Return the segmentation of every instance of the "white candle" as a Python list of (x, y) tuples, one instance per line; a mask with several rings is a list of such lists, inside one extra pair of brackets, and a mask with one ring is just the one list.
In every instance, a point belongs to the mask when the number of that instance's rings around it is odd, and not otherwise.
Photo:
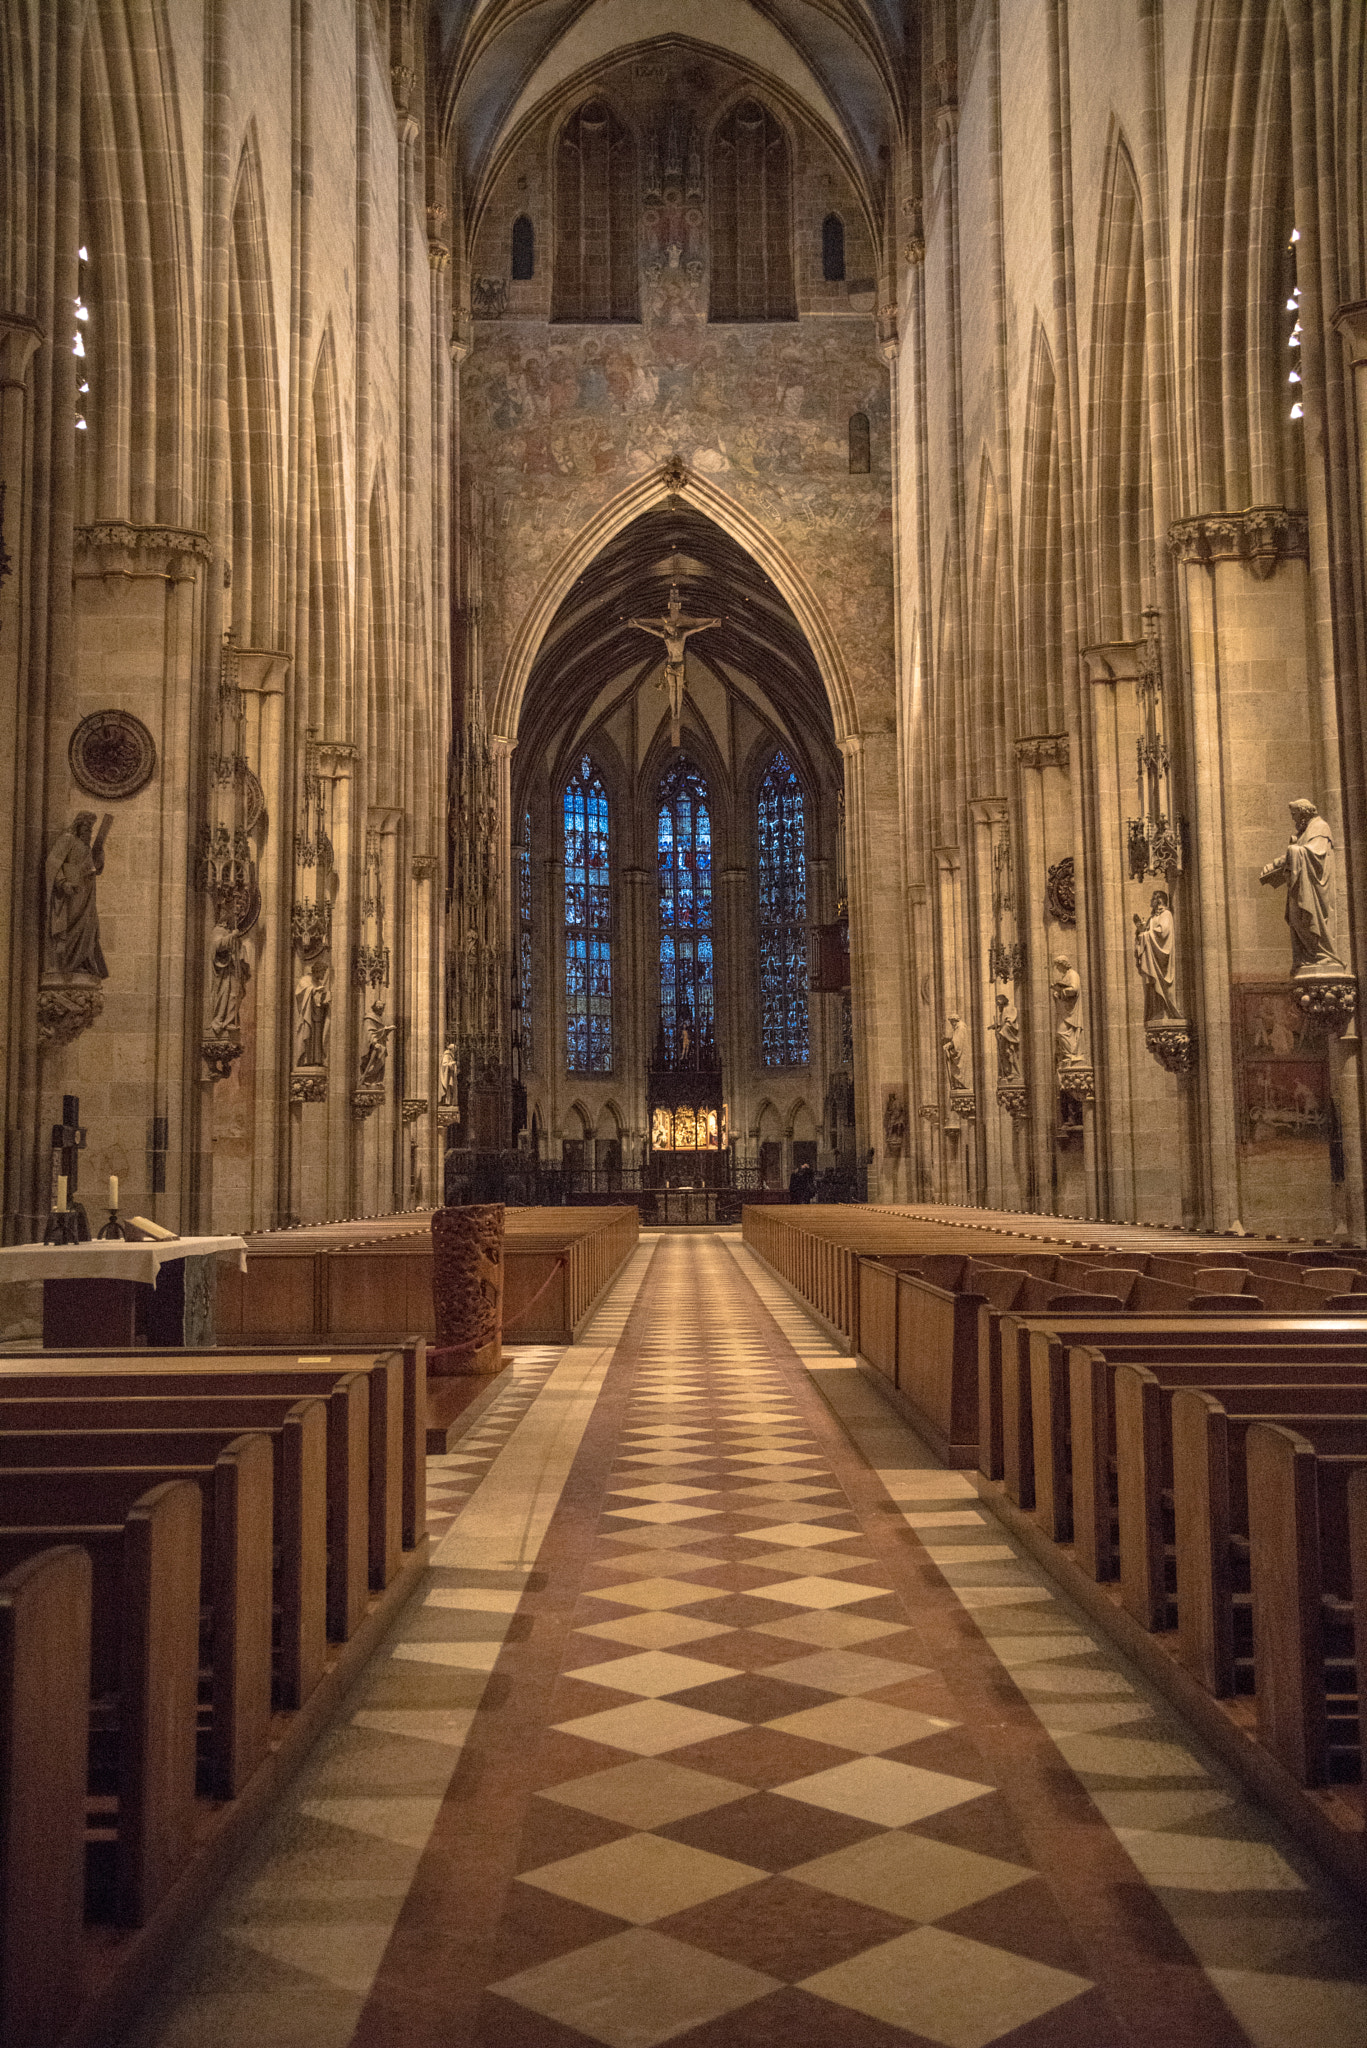
[(119, 1194), (118, 1176), (110, 1175), (108, 1186), (108, 1208), (116, 1210), (118, 1206)]
[(59, 1175), (57, 1181), (57, 1193), (56, 1208), (58, 1213), (65, 1213), (68, 1207), (67, 1192), (67, 1175)]

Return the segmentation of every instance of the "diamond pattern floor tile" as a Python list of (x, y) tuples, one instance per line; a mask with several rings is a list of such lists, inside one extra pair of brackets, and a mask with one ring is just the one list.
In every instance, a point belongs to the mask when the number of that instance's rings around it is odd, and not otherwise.
[(523, 1874), (521, 1880), (635, 1924), (646, 1924), (758, 1880), (765, 1874), (760, 1869), (651, 1833), (639, 1833)]
[(646, 1929), (634, 1928), (507, 1979), (491, 1987), (495, 1992), (612, 2048), (647, 2048), (743, 2007), (777, 1987), (776, 1979)]
[(932, 1927), (923, 1927), (804, 1980), (803, 1988), (875, 2018), (915, 2031), (948, 2048), (981, 2048), (1092, 1988), (1088, 1980)]
[(890, 1827), (902, 1827), (993, 1791), (993, 1787), (871, 1755), (774, 1788), (783, 1796), (800, 1799)]
[(587, 1740), (649, 1756), (657, 1755), (723, 1735), (746, 1725), (738, 1720), (670, 1702), (651, 1700), (611, 1709), (556, 1725), (561, 1732), (577, 1735)]

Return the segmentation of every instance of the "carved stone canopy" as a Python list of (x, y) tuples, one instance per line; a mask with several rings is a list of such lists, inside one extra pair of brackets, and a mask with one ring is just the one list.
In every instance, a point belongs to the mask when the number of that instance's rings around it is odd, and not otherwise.
[(1209, 566), (1221, 560), (1241, 560), (1260, 580), (1270, 577), (1281, 559), (1308, 559), (1308, 515), (1279, 506), (1257, 506), (1240, 511), (1211, 513), (1172, 522), (1168, 535), (1169, 545), (1177, 560)]

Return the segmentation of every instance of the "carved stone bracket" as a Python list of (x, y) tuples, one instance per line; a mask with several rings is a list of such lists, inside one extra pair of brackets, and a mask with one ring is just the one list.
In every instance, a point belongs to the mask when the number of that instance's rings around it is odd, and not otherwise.
[(918, 1115), (921, 1120), (928, 1122), (937, 1122), (939, 1117), (939, 1108), (937, 1103), (922, 1103), (918, 1109)]
[(324, 1070), (304, 1070), (292, 1071), (290, 1085), (290, 1098), (292, 1102), (325, 1102), (328, 1098), (328, 1075)]
[(437, 1119), (439, 1127), (444, 1129), (459, 1123), (460, 1119), (459, 1109), (453, 1105), (446, 1105), (438, 1108)]
[(1267, 579), (1282, 559), (1308, 559), (1308, 519), (1305, 513), (1278, 506), (1260, 506), (1234, 512), (1220, 512), (1174, 521), (1169, 528), (1168, 543), (1177, 560), (1209, 566), (1220, 560), (1242, 560), (1259, 579)]
[(1060, 1093), (1079, 1103), (1092, 1102), (1095, 1097), (1095, 1078), (1093, 1065), (1080, 1061), (1074, 1065), (1061, 1065), (1056, 1068), (1057, 1083)]
[(968, 1122), (976, 1121), (976, 1099), (972, 1090), (952, 1089), (949, 1096), (950, 1113)]
[(661, 480), (668, 492), (675, 493), (683, 492), (689, 482), (689, 471), (681, 454), (675, 453), (668, 458), (661, 468)]
[(81, 526), (74, 533), (79, 574), (139, 576), (159, 575), (176, 582), (195, 580), (199, 561), (209, 561), (210, 545), (203, 533), (161, 526), (142, 526), (122, 521), (111, 521)]
[(413, 880), (421, 882), (434, 880), (438, 865), (438, 856), (434, 854), (413, 854), (411, 868)]
[(997, 1087), (996, 1096), (999, 1107), (1007, 1111), (1015, 1123), (1019, 1124), (1027, 1120), (1029, 1113), (1028, 1095), (1024, 1084), (1002, 1084)]
[(1298, 1006), (1306, 1016), (1331, 1036), (1340, 1036), (1346, 1029), (1357, 1007), (1357, 982), (1355, 977), (1305, 976), (1293, 981), (1292, 988)]
[(1071, 754), (1068, 733), (1025, 736), (1017, 739), (1015, 743), (1016, 759), (1020, 766), (1041, 769), (1048, 766), (1055, 766), (1067, 770)]
[(376, 1086), (362, 1086), (353, 1090), (351, 1097), (351, 1111), (353, 1121), (359, 1123), (364, 1122), (384, 1100), (384, 1088)]
[(1194, 1070), (1198, 1061), (1198, 1043), (1196, 1030), (1185, 1021), (1151, 1024), (1145, 1027), (1145, 1038), (1148, 1051), (1164, 1069), (1173, 1074), (1187, 1073)]
[(402, 1123), (409, 1127), (428, 1112), (430, 1100), (426, 1097), (403, 1098), (401, 1110)]
[(201, 1043), (201, 1054), (211, 1079), (216, 1081), (230, 1078), (234, 1062), (243, 1055), (244, 1045), (239, 1039), (209, 1035)]
[(40, 1046), (55, 1047), (68, 1044), (94, 1023), (101, 1013), (103, 1005), (102, 992), (98, 986), (77, 984), (68, 986), (46, 987), (40, 990), (38, 1001), (38, 1028)]

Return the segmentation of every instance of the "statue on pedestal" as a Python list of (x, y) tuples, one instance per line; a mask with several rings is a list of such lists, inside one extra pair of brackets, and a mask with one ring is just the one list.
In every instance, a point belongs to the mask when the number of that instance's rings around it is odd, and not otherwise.
[(366, 1039), (361, 1058), (359, 1072), (359, 1084), (364, 1087), (378, 1087), (384, 1082), (389, 1040), (395, 1029), (394, 1024), (385, 1021), (383, 996), (377, 996), (372, 1003), (365, 1025)]
[(77, 814), (69, 827), (59, 835), (47, 857), (45, 869), (47, 949), (47, 971), (59, 978), (104, 980), (109, 974), (101, 946), (96, 894), (97, 880), (104, 870), (104, 842), (113, 817), (106, 814), (95, 836), (95, 812), (83, 811)]
[(1285, 915), (1292, 945), (1292, 978), (1347, 975), (1348, 970), (1337, 953), (1332, 830), (1310, 799), (1295, 799), (1289, 806), (1294, 832), (1283, 857), (1264, 866), (1259, 877), (1261, 884), (1287, 888)]
[(1150, 914), (1147, 920), (1134, 913), (1134, 957), (1145, 991), (1145, 1025), (1156, 1024), (1171, 1019), (1180, 1019), (1181, 1014), (1174, 998), (1175, 974), (1175, 950), (1174, 923), (1167, 889), (1157, 889), (1152, 893)]
[(296, 986), (294, 996), (294, 1024), (293, 1063), (296, 1068), (324, 1068), (327, 1064), (330, 1040), (331, 966), (320, 956), (306, 966)]
[(1083, 1064), (1081, 1049), (1082, 1028), (1081, 1013), (1081, 982), (1079, 973), (1066, 956), (1058, 955), (1052, 961), (1051, 991), (1056, 1009), (1055, 1042), (1055, 1057), (1058, 1068)]
[(967, 1048), (967, 1029), (956, 1011), (948, 1016), (946, 1033), (941, 1042), (951, 1091), (963, 1091), (967, 1085), (963, 1073), (963, 1064)]
[(996, 1020), (988, 1027), (995, 1034), (997, 1051), (997, 1079), (999, 1084), (1009, 1084), (1018, 1081), (1020, 1070), (1020, 1025), (1018, 1009), (1009, 992), (999, 989), (996, 995)]

